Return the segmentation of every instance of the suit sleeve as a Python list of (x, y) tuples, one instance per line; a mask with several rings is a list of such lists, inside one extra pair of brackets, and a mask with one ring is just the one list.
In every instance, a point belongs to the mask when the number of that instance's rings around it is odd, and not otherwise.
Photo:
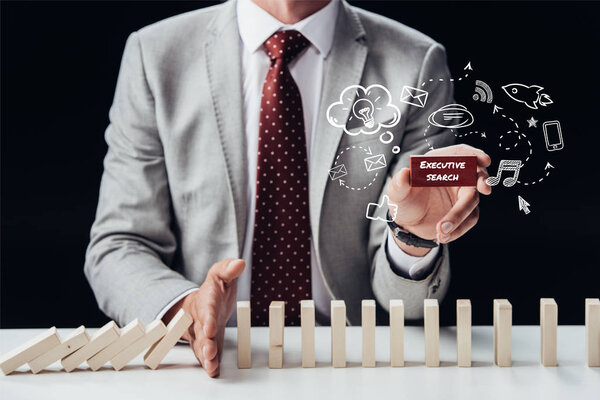
[(162, 144), (158, 134), (153, 97), (145, 75), (141, 46), (137, 33), (133, 33), (127, 40), (122, 60), (113, 103), (109, 113), (110, 123), (104, 135), (109, 148), (105, 158), (96, 217), (91, 230), (91, 239), (87, 250), (84, 271), (102, 311), (122, 325), (136, 318), (146, 322), (153, 320), (170, 301), (197, 285), (170, 268), (177, 244), (172, 228), (172, 218), (170, 196)]
[[(395, 271), (390, 264), (386, 253), (387, 225), (379, 221), (371, 221), (369, 248), (374, 255), (371, 272), (371, 282), (373, 291), (378, 302), (387, 311), (390, 299), (403, 299), (405, 306), (405, 318), (410, 319), (418, 319), (423, 317), (423, 300), (427, 298), (443, 299), (448, 288), (450, 277), (449, 250), (447, 245), (443, 245), (431, 271), (428, 275), (417, 280), (404, 278)], [(453, 86), (451, 81), (444, 48), (438, 44), (434, 44), (428, 50), (423, 62), (417, 84), (435, 78), (422, 87), (430, 93), (425, 108), (410, 107), (406, 114), (406, 123), (404, 136), (401, 145), (402, 151), (390, 171), (379, 200), (380, 205), (386, 188), (394, 174), (409, 165), (409, 155), (414, 154), (422, 154), (433, 148), (445, 147), (454, 143), (455, 135), (446, 129), (429, 126), (428, 117), (431, 113), (444, 105), (453, 103)]]

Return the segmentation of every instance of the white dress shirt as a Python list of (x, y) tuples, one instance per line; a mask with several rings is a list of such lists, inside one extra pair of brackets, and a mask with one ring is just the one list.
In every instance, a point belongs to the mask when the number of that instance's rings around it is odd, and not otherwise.
[[(310, 41), (310, 45), (287, 66), (301, 94), (308, 157), (310, 161), (322, 90), (324, 73), (328, 55), (332, 46), (339, 5), (339, 0), (333, 0), (319, 11), (293, 25), (285, 25), (250, 0), (237, 0), (237, 19), (241, 42), (241, 51), (243, 94), (243, 114), (247, 148), (248, 176), (247, 199), (247, 221), (243, 257), (246, 263), (244, 271), (238, 280), (237, 300), (250, 300), (252, 249), (254, 227), (256, 179), (260, 108), (263, 83), (270, 65), (270, 60), (263, 48), (263, 43), (274, 33), (281, 30), (297, 30)], [(397, 246), (388, 230), (387, 253), (391, 265), (405, 277), (423, 276), (431, 268), (438, 253), (437, 247), (423, 257), (414, 257), (405, 253)], [(328, 317), (330, 313), (330, 297), (319, 270), (313, 244), (311, 255), (311, 270), (312, 294), (318, 314)], [(182, 294), (165, 307), (157, 317), (161, 318), (168, 309), (196, 288)]]

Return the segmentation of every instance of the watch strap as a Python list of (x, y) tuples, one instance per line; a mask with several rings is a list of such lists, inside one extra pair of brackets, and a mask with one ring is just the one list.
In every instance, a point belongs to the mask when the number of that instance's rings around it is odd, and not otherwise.
[(439, 244), (436, 240), (432, 240), (424, 239), (418, 236), (406, 231), (396, 224), (390, 214), (388, 209), (387, 214), (387, 222), (394, 236), (395, 237), (402, 242), (410, 246), (424, 248), (436, 248)]

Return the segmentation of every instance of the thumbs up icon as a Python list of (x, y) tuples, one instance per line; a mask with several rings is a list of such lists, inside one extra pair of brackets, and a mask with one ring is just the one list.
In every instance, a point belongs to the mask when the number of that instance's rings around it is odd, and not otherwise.
[[(381, 204), (375, 203), (369, 203), (366, 210), (366, 218), (377, 221), (378, 220), (385, 222), (392, 222), (395, 218), (397, 213), (398, 207), (396, 204), (390, 203), (388, 195), (384, 195)], [(389, 209), (389, 215), (392, 219), (387, 219), (387, 215), (386, 211)]]

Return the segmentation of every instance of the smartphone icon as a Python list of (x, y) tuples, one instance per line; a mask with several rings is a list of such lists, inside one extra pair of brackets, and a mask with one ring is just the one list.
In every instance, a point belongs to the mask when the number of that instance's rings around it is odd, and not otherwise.
[(545, 139), (546, 146), (548, 151), (552, 151), (559, 150), (563, 149), (564, 145), (561, 128), (560, 121), (548, 121), (543, 123), (543, 131)]

